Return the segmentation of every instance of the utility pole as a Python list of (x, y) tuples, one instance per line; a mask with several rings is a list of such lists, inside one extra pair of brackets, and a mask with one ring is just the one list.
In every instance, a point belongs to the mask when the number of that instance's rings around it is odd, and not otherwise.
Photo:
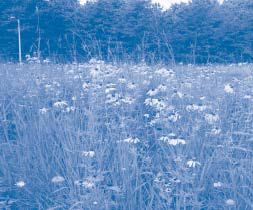
[(21, 34), (20, 23), (20, 19), (15, 17), (16, 16), (12, 16), (11, 15), (10, 20), (17, 20), (18, 28), (18, 41), (19, 55), (19, 64), (22, 64), (22, 53), (21, 46), (22, 48), (21, 43)]
[(38, 39), (37, 54), (38, 59), (40, 62), (41, 53), (40, 49), (41, 41), (41, 36), (40, 25), (40, 21), (39, 10), (38, 6), (36, 6), (37, 20), (37, 27)]
[(19, 49), (19, 61), (20, 65), (22, 63), (22, 59), (21, 44), (21, 39), (20, 24), (20, 19), (17, 19), (18, 25), (18, 35)]

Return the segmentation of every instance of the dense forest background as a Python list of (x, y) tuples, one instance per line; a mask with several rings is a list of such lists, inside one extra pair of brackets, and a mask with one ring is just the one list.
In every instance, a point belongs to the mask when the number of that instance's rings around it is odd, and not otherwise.
[(57, 62), (82, 62), (94, 58), (102, 59), (108, 61), (130, 61), (137, 62), (144, 61), (152, 63), (162, 62), (169, 63), (176, 63), (180, 62), (192, 64), (249, 62), (253, 62), (253, 0), (226, 0), (220, 5), (217, 0), (193, 0), (188, 4), (183, 3), (173, 5), (170, 9), (165, 11), (157, 4), (151, 4), (151, 0), (100, 0), (82, 5), (76, 0), (2, 0), (0, 4), (0, 61), (18, 61), (17, 19), (20, 18), (23, 60), (28, 55), (35, 56), (40, 60), (48, 57)]

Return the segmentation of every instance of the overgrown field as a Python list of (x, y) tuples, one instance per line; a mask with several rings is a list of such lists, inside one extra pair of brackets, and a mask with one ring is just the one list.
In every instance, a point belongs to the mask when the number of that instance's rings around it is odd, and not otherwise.
[(201, 67), (185, 66), (168, 67), (160, 65), (150, 67), (144, 64), (134, 65), (111, 65), (93, 59), (90, 63), (75, 65), (53, 65), (25, 64), (21, 66), (13, 64), (0, 64), (0, 209), (19, 209), (23, 210), (38, 209), (93, 209), (97, 210), (114, 209), (130, 210), (143, 209), (214, 209), (240, 209), (249, 210), (253, 209), (253, 66), (249, 64), (221, 66), (205, 66)]

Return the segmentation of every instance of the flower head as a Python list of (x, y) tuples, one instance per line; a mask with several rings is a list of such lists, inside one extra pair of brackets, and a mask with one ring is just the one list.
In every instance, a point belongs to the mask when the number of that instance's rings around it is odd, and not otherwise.
[(15, 185), (20, 188), (24, 187), (26, 184), (24, 181), (18, 181)]
[(95, 183), (90, 181), (83, 181), (82, 184), (83, 187), (90, 189), (95, 187)]
[(227, 84), (224, 86), (224, 90), (226, 93), (230, 93), (230, 94), (234, 92), (233, 86), (231, 84)]
[(188, 163), (187, 164), (191, 169), (191, 167), (194, 168), (198, 165), (201, 165), (198, 161), (190, 160), (186, 162)]
[(94, 157), (95, 153), (94, 151), (82, 151), (82, 155), (86, 157)]
[(67, 106), (67, 104), (68, 106), (67, 101), (57, 101), (59, 102), (55, 102), (53, 106), (57, 108), (60, 107)]
[(175, 146), (180, 144), (185, 145), (186, 143), (187, 142), (183, 139), (170, 139), (170, 138), (166, 136), (163, 136), (158, 140), (163, 141), (171, 145)]
[(65, 181), (64, 177), (60, 176), (56, 176), (52, 178), (52, 182), (55, 183), (59, 183)]
[(214, 183), (213, 184), (213, 185), (215, 188), (222, 187), (223, 184), (220, 182), (216, 182)]
[(120, 142), (127, 143), (131, 143), (136, 144), (140, 142), (141, 141), (137, 138), (135, 138), (129, 137), (131, 138), (127, 138), (125, 139), (120, 141)]
[(43, 108), (39, 109), (39, 112), (42, 114), (44, 114), (48, 112), (48, 109), (46, 108)]
[(226, 205), (232, 206), (235, 205), (235, 201), (232, 199), (228, 199), (225, 201)]
[(213, 124), (219, 120), (219, 118), (220, 120), (219, 115), (215, 114), (205, 114), (205, 119), (209, 124)]

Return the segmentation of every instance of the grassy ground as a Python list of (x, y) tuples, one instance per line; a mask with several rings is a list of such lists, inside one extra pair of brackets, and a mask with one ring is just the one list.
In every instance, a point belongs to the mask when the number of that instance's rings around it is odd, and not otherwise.
[(171, 68), (157, 65), (152, 67), (144, 65), (110, 65), (94, 60), (90, 63), (79, 65), (43, 65), (33, 64), (20, 66), (13, 64), (0, 64), (0, 209), (150, 209), (253, 209), (253, 70), (253, 65), (205, 66), (201, 67), (187, 66), (178, 66)]

